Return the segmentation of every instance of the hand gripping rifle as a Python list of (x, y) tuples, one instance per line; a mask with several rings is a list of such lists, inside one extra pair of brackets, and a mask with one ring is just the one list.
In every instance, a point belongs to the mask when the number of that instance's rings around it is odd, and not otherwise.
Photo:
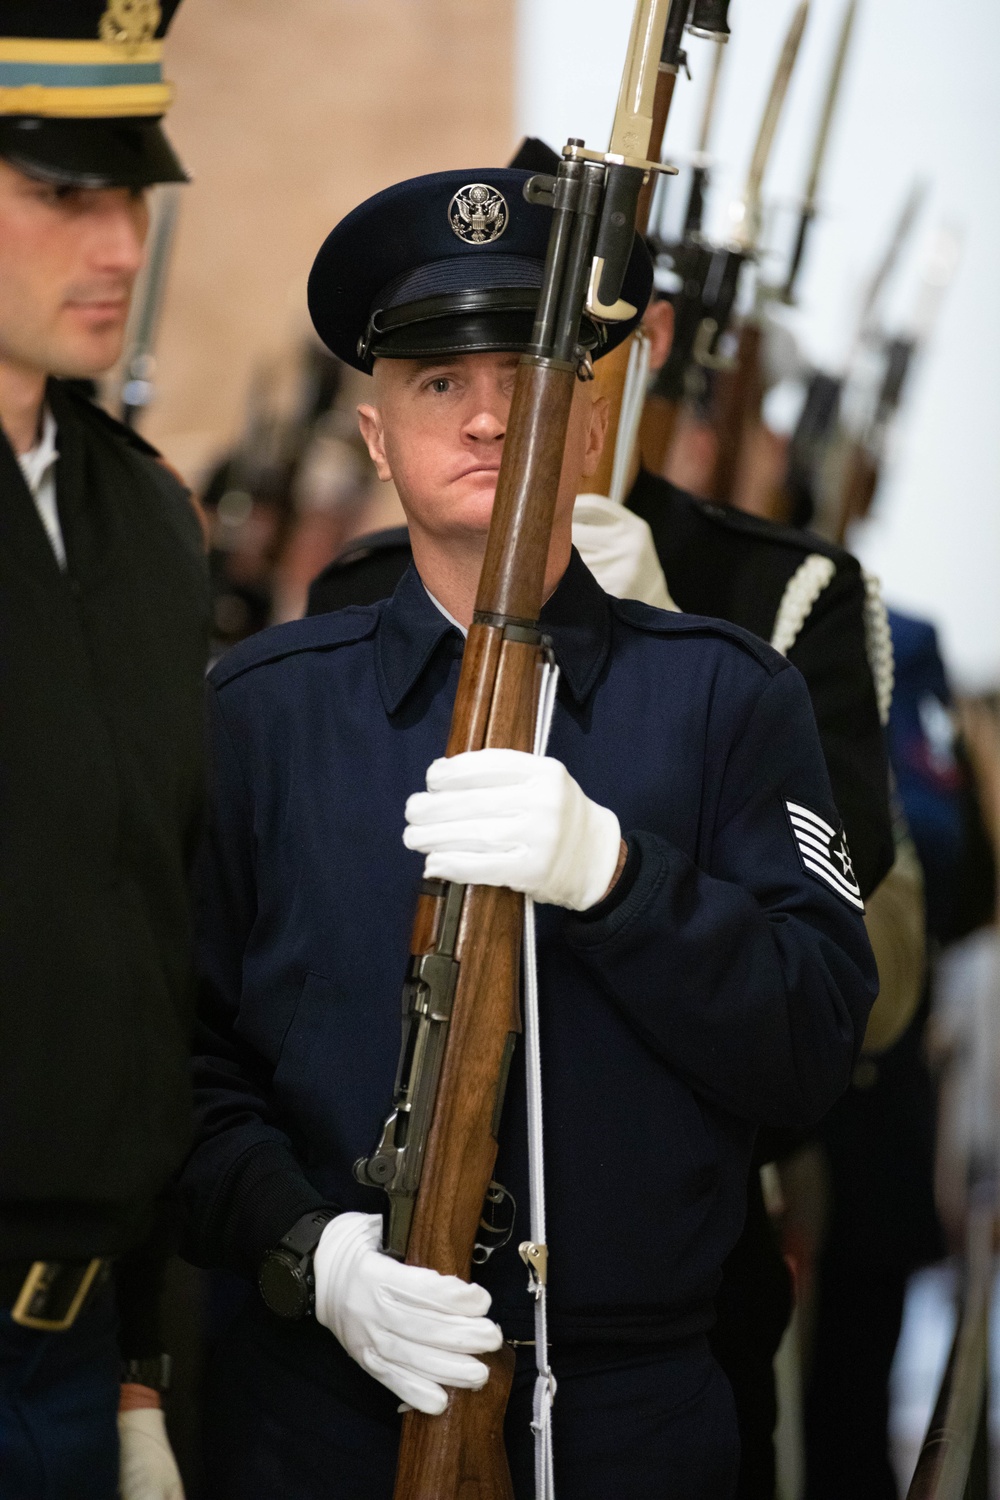
[[(609, 152), (602, 154), (570, 140), (555, 177), (535, 176), (524, 187), (529, 201), (552, 205), (552, 225), (532, 340), (518, 367), (486, 552), (458, 685), (446, 754), (494, 746), (531, 750), (542, 650), (538, 625), (551, 532), (575, 380), (590, 367), (578, 340), (582, 314), (607, 322), (626, 320), (636, 311), (619, 296), (633, 243), (637, 199), (647, 172), (660, 169), (647, 159), (658, 60), (671, 0), (637, 0)], [(408, 1262), (467, 1279), (494, 1164), (506, 1076), (520, 1024), (518, 997), (523, 898), (508, 889), (424, 881), (419, 896), (403, 1003), (403, 1042), (391, 1112), (373, 1153), (354, 1168), (360, 1182), (385, 1189), (389, 1202), (385, 1249)], [(451, 1391), (447, 1411), (433, 1418), (411, 1410), (404, 1416), (394, 1500), (511, 1500), (512, 1490), (501, 1433), (514, 1362), (510, 1348), (487, 1357), (491, 1376), (483, 1391)]]

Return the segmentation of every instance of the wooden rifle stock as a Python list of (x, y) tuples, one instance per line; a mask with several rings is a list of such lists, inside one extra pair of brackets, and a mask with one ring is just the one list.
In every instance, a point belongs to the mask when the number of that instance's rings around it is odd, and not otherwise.
[(733, 368), (716, 371), (712, 405), (712, 422), (716, 437), (716, 454), (708, 497), (722, 504), (733, 504), (741, 454), (747, 434), (759, 417), (763, 394), (763, 379), (761, 367), (762, 326), (754, 319), (748, 319), (740, 326), (737, 352)]
[[(540, 612), (553, 516), (575, 379), (575, 370), (527, 358), (519, 366), (487, 551), (456, 696), (447, 755), (493, 746), (531, 750), (541, 649), (531, 632), (483, 622), (483, 617), (534, 623)], [(503, 888), (469, 887), (464, 894), (457, 951), (460, 969), (440, 1083), (409, 1240), (407, 1261), (468, 1279), (483, 1204), (497, 1154), (496, 1134), (512, 1035), (520, 1031), (518, 992), (523, 897)], [(503, 1420), (513, 1372), (513, 1351), (506, 1347), (488, 1359), (490, 1379), (483, 1391), (450, 1391), (447, 1412), (436, 1418), (412, 1411), (404, 1416), (394, 1500), (510, 1500), (512, 1490), (503, 1442)], [(413, 932), (412, 952), (432, 952), (443, 912), (445, 885), (440, 896), (421, 895)]]

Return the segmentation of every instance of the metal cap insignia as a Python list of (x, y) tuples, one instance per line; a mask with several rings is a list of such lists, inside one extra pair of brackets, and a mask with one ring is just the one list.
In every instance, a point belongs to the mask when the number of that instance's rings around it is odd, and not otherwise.
[(161, 19), (161, 10), (158, 0), (109, 0), (99, 23), (99, 36), (102, 41), (132, 49), (137, 48), (153, 39)]
[(499, 238), (507, 226), (509, 215), (508, 205), (502, 194), (492, 187), (481, 183), (463, 185), (452, 198), (448, 210), (449, 222), (454, 233), (465, 243), (476, 245), (491, 243)]

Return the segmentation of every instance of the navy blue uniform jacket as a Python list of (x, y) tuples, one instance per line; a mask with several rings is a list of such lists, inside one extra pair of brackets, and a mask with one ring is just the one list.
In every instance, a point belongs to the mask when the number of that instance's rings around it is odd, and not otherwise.
[[(708, 1326), (720, 1265), (740, 1232), (751, 1147), (758, 1124), (805, 1125), (823, 1114), (846, 1086), (878, 985), (860, 911), (802, 865), (784, 803), (789, 798), (838, 825), (807, 692), (795, 668), (738, 627), (607, 597), (576, 555), (542, 615), (563, 675), (550, 745), (590, 797), (614, 809), (628, 840), (629, 860), (613, 894), (585, 915), (543, 906), (539, 919), (552, 1326), (555, 1339), (680, 1338)], [(371, 1149), (390, 1103), (400, 1041), (400, 997), (422, 857), (403, 848), (404, 805), (445, 745), (463, 643), (409, 569), (391, 600), (280, 626), (236, 647), (210, 673), (212, 816), (199, 879), (202, 1009), (196, 1062), (197, 1142), (183, 1174), (193, 1258), (253, 1275), (260, 1256), (301, 1215), (322, 1202), (371, 1213), (383, 1207), (380, 1192), (356, 1184), (351, 1165)], [(507, 1094), (496, 1174), (519, 1204), (512, 1242), (475, 1273), (494, 1294), (494, 1312), (509, 1336), (531, 1337), (531, 1308), (516, 1243), (529, 1236), (523, 1062), (518, 1057)]]

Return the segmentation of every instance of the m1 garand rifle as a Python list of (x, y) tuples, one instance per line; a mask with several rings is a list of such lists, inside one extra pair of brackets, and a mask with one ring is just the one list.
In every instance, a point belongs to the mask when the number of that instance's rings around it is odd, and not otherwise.
[(159, 190), (149, 255), (126, 337), (126, 353), (122, 362), (123, 376), (120, 397), (122, 423), (134, 428), (154, 396), (155, 357), (154, 350), (175, 234), (180, 201), (179, 189), (167, 185)]
[[(786, 480), (786, 510), (794, 525), (811, 525), (832, 539), (841, 540), (851, 517), (862, 513), (864, 492), (874, 484), (870, 467), (865, 461), (862, 443), (855, 441), (872, 410), (873, 392), (878, 384), (885, 343), (882, 308), (886, 290), (910, 242), (926, 196), (927, 184), (916, 180), (907, 193), (883, 251), (865, 287), (853, 339), (841, 374), (816, 369), (809, 378), (804, 405), (791, 439)], [(843, 410), (846, 391), (851, 391), (852, 417), (845, 423)]]
[[(665, 170), (648, 159), (658, 61), (672, 0), (637, 0), (609, 151), (600, 153), (570, 139), (555, 176), (534, 175), (523, 189), (529, 201), (552, 207), (552, 224), (532, 340), (519, 362), (473, 621), (466, 642), (446, 754), (495, 746), (531, 750), (543, 653), (538, 618), (575, 380), (589, 373), (590, 362), (579, 342), (582, 315), (610, 324), (635, 315), (620, 294), (633, 243), (638, 196), (648, 171)], [(492, 1178), (506, 1077), (520, 1025), (518, 995), (523, 898), (508, 889), (424, 881), (412, 932), (411, 965), (403, 991), (403, 1040), (392, 1107), (374, 1151), (354, 1167), (359, 1182), (384, 1189), (389, 1199), (384, 1249), (406, 1261), (467, 1279)], [(501, 1435), (514, 1355), (507, 1346), (488, 1358), (490, 1377), (482, 1391), (451, 1391), (445, 1413), (432, 1417), (411, 1410), (404, 1415), (394, 1500), (512, 1500), (511, 1482)], [(524, 1247), (538, 1278), (546, 1276), (547, 1247)]]
[[(718, 327), (710, 344), (694, 351), (695, 359), (713, 371), (711, 398), (711, 422), (716, 438), (715, 460), (708, 485), (708, 497), (724, 504), (732, 504), (741, 453), (748, 430), (759, 418), (764, 389), (762, 367), (763, 313), (768, 293), (759, 282), (754, 308), (739, 324), (735, 353), (730, 362), (719, 358), (719, 341), (724, 330)], [(758, 258), (763, 214), (763, 181), (808, 16), (809, 0), (801, 0), (793, 15), (778, 60), (759, 130), (742, 197), (729, 210), (733, 228), (726, 248), (735, 261), (737, 279), (744, 263)]]
[(957, 267), (962, 242), (954, 229), (943, 225), (935, 234), (922, 275), (909, 331), (905, 334), (880, 335), (874, 350), (877, 378), (860, 381), (860, 400), (853, 400), (850, 386), (844, 392), (844, 421), (847, 437), (832, 510), (834, 539), (842, 543), (850, 527), (869, 513), (883, 470), (891, 432), (917, 352), (926, 344), (936, 321), (944, 295)]
[[(674, 0), (670, 9), (658, 68), (649, 151), (651, 159), (659, 161), (677, 78), (681, 70), (687, 70), (688, 60), (682, 44), (685, 30), (696, 36), (713, 40), (721, 47), (728, 41), (729, 31), (727, 16), (730, 0)], [(649, 361), (636, 361), (635, 343), (646, 336), (638, 330), (600, 364), (596, 377), (599, 390), (609, 401), (609, 420), (605, 443), (600, 462), (589, 483), (595, 493), (611, 495), (614, 489), (613, 475), (627, 473), (636, 435), (636, 424), (621, 423), (630, 368), (633, 378), (645, 382)], [(636, 222), (637, 231), (646, 234), (655, 184), (652, 174), (640, 193)], [(620, 452), (620, 438), (629, 450), (628, 454)]]

